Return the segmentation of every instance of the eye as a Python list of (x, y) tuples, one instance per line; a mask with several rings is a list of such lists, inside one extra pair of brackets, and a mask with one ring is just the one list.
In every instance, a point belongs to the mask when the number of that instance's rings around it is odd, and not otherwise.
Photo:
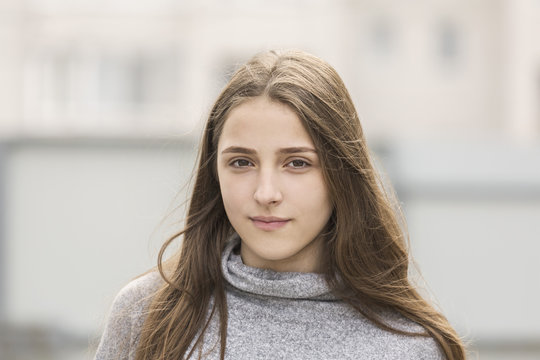
[(231, 165), (236, 168), (242, 168), (250, 166), (253, 166), (253, 164), (249, 161), (245, 159), (237, 159), (232, 162)]
[(299, 159), (296, 159), (291, 161), (286, 165), (293, 168), (294, 169), (302, 169), (308, 167), (310, 164), (303, 160)]

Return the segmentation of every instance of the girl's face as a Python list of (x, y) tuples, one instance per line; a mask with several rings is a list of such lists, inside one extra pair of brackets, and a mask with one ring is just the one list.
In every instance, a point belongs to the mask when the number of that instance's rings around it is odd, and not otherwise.
[(257, 97), (240, 104), (231, 111), (224, 125), (218, 144), (217, 169), (224, 206), (229, 220), (241, 239), (241, 256), (245, 265), (279, 271), (316, 272), (319, 268), (322, 245), (319, 235), (327, 223), (333, 209), (314, 144), (297, 115), (287, 106), (264, 97)]

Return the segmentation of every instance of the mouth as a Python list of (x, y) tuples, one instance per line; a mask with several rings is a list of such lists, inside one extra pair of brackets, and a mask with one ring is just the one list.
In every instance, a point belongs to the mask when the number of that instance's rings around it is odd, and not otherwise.
[(250, 217), (250, 219), (254, 225), (256, 227), (262, 230), (267, 231), (271, 231), (279, 229), (285, 226), (291, 219), (282, 218), (276, 217), (267, 217), (260, 216), (256, 217)]

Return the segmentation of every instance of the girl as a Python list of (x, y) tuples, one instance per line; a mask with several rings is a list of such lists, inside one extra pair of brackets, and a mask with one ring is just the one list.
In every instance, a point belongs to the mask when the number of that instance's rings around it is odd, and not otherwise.
[[(342, 80), (329, 64), (307, 53), (295, 51), (280, 53), (272, 51), (257, 56), (237, 70), (213, 106), (202, 138), (196, 179), (184, 229), (166, 242), (160, 252), (157, 271), (150, 272), (127, 285), (117, 296), (97, 352), (96, 359), (379, 359), (465, 359), (464, 349), (459, 338), (446, 319), (421, 297), (409, 281), (406, 236), (390, 200), (383, 189), (372, 164), (356, 110)], [(180, 252), (162, 264), (163, 252), (178, 237), (183, 237)]]

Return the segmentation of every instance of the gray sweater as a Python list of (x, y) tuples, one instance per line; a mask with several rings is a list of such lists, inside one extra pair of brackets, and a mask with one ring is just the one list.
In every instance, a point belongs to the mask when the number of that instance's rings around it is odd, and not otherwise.
[[(312, 273), (278, 272), (246, 266), (233, 249), (239, 242), (238, 237), (227, 245), (222, 258), (222, 270), (227, 283), (226, 291), (228, 308), (226, 359), (393, 359), (397, 360), (418, 359), (444, 359), (434, 340), (426, 337), (411, 337), (394, 334), (376, 327), (351, 307), (333, 296), (321, 275)], [(140, 331), (145, 317), (145, 310), (153, 294), (163, 282), (158, 274), (154, 272), (134, 280), (121, 290), (114, 301), (96, 356), (97, 360), (134, 359)], [(219, 324), (215, 315), (205, 335), (203, 350), (204, 358), (219, 359)], [(395, 314), (387, 314), (386, 319), (392, 326), (409, 331), (423, 331), (420, 326)]]

